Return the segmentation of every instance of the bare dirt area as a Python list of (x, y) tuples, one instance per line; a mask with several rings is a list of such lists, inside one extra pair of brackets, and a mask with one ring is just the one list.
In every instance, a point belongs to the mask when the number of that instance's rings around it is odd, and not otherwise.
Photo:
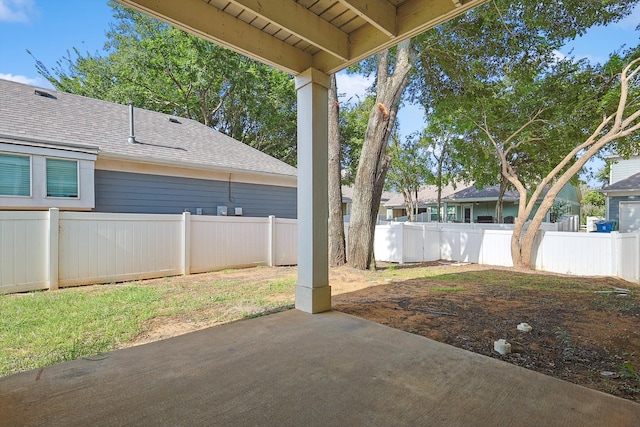
[[(333, 300), (333, 309), (491, 357), (564, 380), (634, 401), (640, 400), (640, 286), (613, 278), (579, 277), (517, 271), (512, 269), (483, 266), (435, 262), (408, 266), (379, 265), (378, 271), (361, 271), (345, 267), (330, 270)], [(139, 282), (148, 285), (190, 286), (215, 281), (231, 282), (237, 287), (244, 283), (258, 283), (276, 280), (292, 284), (274, 302), (284, 309), (292, 307), (296, 269), (292, 267), (269, 268), (261, 267)], [(165, 338), (241, 318), (236, 314), (223, 321), (214, 305), (191, 315), (162, 316), (153, 320), (145, 333), (134, 345)], [(502, 355), (494, 351), (494, 341), (504, 339), (511, 344), (511, 353)], [(248, 308), (239, 303), (224, 310), (247, 312)], [(530, 332), (517, 331), (516, 326), (524, 322), (533, 327)]]
[[(640, 366), (640, 286), (612, 278), (583, 278), (521, 272), (510, 269), (494, 269), (473, 265), (447, 267), (442, 274), (430, 272), (427, 276), (402, 279), (392, 277), (388, 283), (334, 296), (333, 308), (337, 310), (543, 373), (564, 380), (631, 400), (640, 401)], [(511, 353), (502, 355), (494, 350), (494, 341), (504, 339), (511, 344)], [(533, 327), (530, 332), (517, 331), (517, 325), (524, 322)], [(438, 263), (432, 263), (432, 269), (443, 269)], [(389, 277), (394, 272), (386, 270)]]

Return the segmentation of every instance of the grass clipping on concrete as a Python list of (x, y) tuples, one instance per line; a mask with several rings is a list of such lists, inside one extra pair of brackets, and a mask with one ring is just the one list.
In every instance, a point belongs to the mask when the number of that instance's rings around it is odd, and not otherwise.
[(207, 326), (259, 315), (292, 307), (295, 284), (295, 273), (282, 278), (244, 281), (219, 278), (209, 275), (206, 280), (197, 280), (198, 276), (192, 276), (190, 281), (180, 277), (139, 282), (62, 289), (57, 291), (41, 291), (12, 295), (0, 295), (0, 377), (61, 362), (98, 354), (129, 346), (142, 336), (150, 327), (152, 323), (161, 323), (166, 319), (179, 317), (193, 323), (203, 323)]

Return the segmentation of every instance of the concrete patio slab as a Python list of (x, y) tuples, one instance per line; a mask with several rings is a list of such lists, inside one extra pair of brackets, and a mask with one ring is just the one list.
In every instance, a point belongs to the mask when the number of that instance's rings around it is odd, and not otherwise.
[(196, 426), (229, 425), (341, 425), (483, 426), (487, 425), (552, 426), (640, 426), (640, 405), (483, 356), (337, 312), (310, 315), (296, 310), (207, 329), (170, 339), (61, 364), (0, 379), (0, 425), (94, 426), (111, 425)]

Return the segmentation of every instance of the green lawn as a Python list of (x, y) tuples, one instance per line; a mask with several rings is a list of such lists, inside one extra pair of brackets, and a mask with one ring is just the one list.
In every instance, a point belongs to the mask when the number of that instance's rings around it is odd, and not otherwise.
[(242, 281), (237, 281), (210, 276), (205, 280), (192, 275), (190, 281), (183, 278), (169, 278), (148, 282), (69, 288), (51, 292), (43, 291), (12, 295), (0, 295), (0, 376), (6, 375), (117, 349), (128, 345), (148, 329), (150, 321), (160, 322), (171, 317), (182, 317), (194, 322), (218, 323), (256, 316), (262, 313), (291, 307), (294, 299), (295, 278), (294, 274), (283, 278)]

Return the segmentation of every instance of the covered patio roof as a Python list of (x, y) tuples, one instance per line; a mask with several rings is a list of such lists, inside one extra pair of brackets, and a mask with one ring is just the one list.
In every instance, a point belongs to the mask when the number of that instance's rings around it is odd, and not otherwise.
[(327, 74), (335, 73), (401, 41), (417, 35), (473, 8), (487, 0), (180, 0), (117, 0), (123, 4), (210, 41), (295, 75), (312, 68)]
[(202, 0), (116, 0), (121, 3), (186, 31), (294, 75), (297, 94), (298, 179), (297, 183), (298, 205), (298, 283), (296, 289), (296, 308), (311, 313), (323, 312), (331, 309), (331, 292), (328, 275), (328, 89), (330, 85), (329, 74), (334, 73), (451, 19), (487, 0)]

